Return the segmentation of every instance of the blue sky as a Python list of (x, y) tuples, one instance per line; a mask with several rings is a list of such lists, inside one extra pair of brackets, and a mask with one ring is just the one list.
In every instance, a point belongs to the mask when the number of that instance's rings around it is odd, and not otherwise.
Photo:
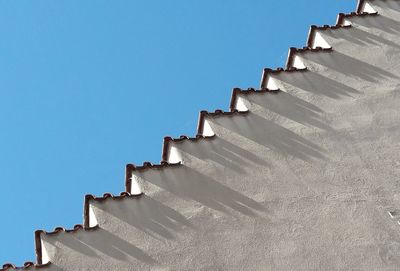
[(319, 0), (251, 0), (223, 0), (181, 1), (149, 0), (144, 1), (30, 0), (0, 1), (0, 117), (0, 215), (0, 266), (7, 261), (20, 265), (25, 261), (34, 260), (33, 232), (37, 229), (51, 230), (57, 226), (71, 227), (82, 222), (83, 198), (86, 193), (101, 195), (106, 192), (118, 193), (124, 190), (124, 168), (127, 163), (140, 164), (144, 161), (160, 162), (162, 139), (165, 135), (177, 136), (183, 134), (194, 135), (200, 110), (228, 109), (232, 87), (258, 87), (263, 68), (284, 66), (289, 46), (302, 47), (305, 43), (310, 25), (334, 24), (338, 12), (349, 12), (355, 10), (356, 0), (323, 1)]

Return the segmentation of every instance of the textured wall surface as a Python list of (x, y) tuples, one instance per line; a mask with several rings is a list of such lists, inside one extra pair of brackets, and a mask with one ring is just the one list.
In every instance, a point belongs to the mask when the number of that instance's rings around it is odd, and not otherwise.
[(349, 16), (350, 28), (327, 28), (319, 32), (333, 51), (305, 51), (297, 54), (308, 70), (280, 71), (269, 74), (281, 91), (275, 92), (254, 92), (238, 94), (249, 111), (245, 114), (219, 115), (205, 117), (216, 136), (208, 138), (171, 142), (181, 156), (181, 164), (133, 171), (133, 177), (139, 181), (144, 192), (143, 196), (89, 201), (99, 227), (91, 230), (62, 231), (55, 234), (41, 234), (42, 248), (48, 255), (51, 265), (39, 269), (50, 270), (308, 270), (400, 270), (400, 264), (400, 79), (400, 0), (376, 0), (369, 3), (378, 12), (377, 16)]

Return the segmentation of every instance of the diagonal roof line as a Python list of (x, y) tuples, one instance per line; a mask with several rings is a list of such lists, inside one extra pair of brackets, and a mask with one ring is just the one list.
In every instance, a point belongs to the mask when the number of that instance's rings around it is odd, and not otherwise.
[(356, 11), (348, 14), (340, 13), (338, 16), (337, 24), (333, 26), (326, 25), (322, 26), (311, 26), (307, 41), (308, 46), (301, 49), (291, 48), (287, 60), (286, 69), (278, 68), (274, 70), (268, 68), (264, 69), (262, 82), (260, 91), (252, 88), (245, 90), (238, 88), (233, 88), (230, 104), (230, 111), (225, 112), (218, 109), (213, 112), (203, 111), (200, 112), (198, 131), (197, 137), (180, 136), (179, 138), (165, 137), (164, 139), (162, 155), (162, 162), (159, 164), (153, 164), (149, 162), (144, 162), (142, 166), (137, 166), (130, 164), (126, 165), (125, 185), (127, 190), (116, 197), (110, 193), (106, 193), (101, 197), (97, 197), (91, 194), (85, 195), (84, 210), (84, 221), (83, 225), (79, 224), (75, 225), (72, 229), (66, 229), (62, 227), (56, 227), (53, 231), (49, 232), (42, 230), (35, 231), (35, 250), (37, 263), (29, 262), (25, 262), (22, 267), (17, 267), (13, 264), (7, 263), (3, 265), (0, 271), (5, 271), (9, 269), (17, 269), (44, 268), (52, 264), (50, 262), (43, 264), (42, 251), (41, 235), (56, 235), (63, 232), (68, 233), (74, 233), (81, 230), (86, 231), (98, 230), (99, 226), (89, 227), (89, 213), (90, 201), (97, 201), (101, 202), (109, 199), (118, 200), (132, 197), (139, 198), (144, 194), (136, 195), (131, 195), (128, 189), (131, 182), (129, 175), (136, 170), (145, 170), (153, 168), (162, 169), (162, 168), (181, 165), (181, 163), (168, 163), (167, 160), (169, 153), (169, 144), (172, 142), (182, 142), (187, 140), (196, 142), (202, 139), (211, 139), (216, 136), (204, 136), (200, 134), (203, 132), (204, 117), (207, 116), (216, 117), (225, 115), (244, 114), (248, 111), (238, 111), (234, 109), (238, 94), (265, 93), (276, 93), (280, 90), (270, 90), (264, 87), (265, 81), (270, 74), (277, 74), (283, 72), (298, 72), (307, 71), (307, 69), (299, 69), (292, 67), (294, 55), (296, 53), (323, 51), (331, 51), (331, 48), (326, 49), (320, 48), (311, 49), (314, 33), (318, 30), (345, 28), (352, 27), (343, 25), (345, 19), (356, 16), (378, 15), (375, 13), (366, 13), (362, 12), (365, 4), (369, 0), (358, 0)]

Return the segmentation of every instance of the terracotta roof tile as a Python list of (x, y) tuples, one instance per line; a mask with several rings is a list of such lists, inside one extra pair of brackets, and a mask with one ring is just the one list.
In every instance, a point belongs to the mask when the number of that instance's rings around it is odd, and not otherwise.
[(347, 14), (343, 13), (340, 13), (337, 20), (337, 24), (343, 25), (345, 19), (349, 19), (353, 17), (360, 17), (373, 16), (377, 16), (378, 14), (377, 12), (373, 13), (369, 13), (365, 12), (361, 13), (361, 12), (352, 12)]
[(18, 267), (13, 264), (9, 263), (4, 264), (0, 270), (0, 271), (15, 270), (33, 270), (30, 268), (34, 268), (37, 269), (46, 267), (50, 265), (52, 263), (48, 262), (50, 263), (39, 265), (41, 264), (36, 264), (32, 262), (25, 262), (23, 266), (22, 267)]

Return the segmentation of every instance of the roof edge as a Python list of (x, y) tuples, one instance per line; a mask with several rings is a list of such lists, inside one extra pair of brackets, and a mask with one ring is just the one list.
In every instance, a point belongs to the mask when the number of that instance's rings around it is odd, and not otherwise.
[[(91, 200), (98, 201), (102, 202), (110, 198), (113, 199), (120, 200), (127, 197), (132, 198), (137, 198), (142, 197), (143, 193), (136, 195), (132, 195), (125, 191), (119, 194), (121, 195), (115, 196), (110, 193), (106, 193), (99, 197), (89, 194), (85, 195), (84, 206), (84, 221), (83, 225), (81, 224), (77, 224), (71, 229), (66, 229), (63, 227), (56, 227), (53, 231), (49, 232), (44, 230), (35, 230), (35, 249), (37, 265), (34, 265), (38, 267), (44, 266), (48, 266), (50, 262), (43, 264), (43, 251), (41, 235), (56, 235), (62, 232), (69, 233), (74, 233), (81, 230), (86, 231), (92, 231), (97, 229), (100, 227), (97, 225), (90, 228), (89, 217), (89, 209)], [(32, 266), (30, 261), (29, 263), (29, 267)]]
[(168, 162), (169, 152), (169, 145), (171, 142), (178, 143), (185, 141), (196, 141), (204, 139), (211, 139), (215, 137), (215, 135), (211, 136), (205, 136), (198, 134), (197, 133), (196, 137), (189, 137), (185, 135), (182, 135), (178, 138), (173, 138), (169, 136), (164, 137), (163, 141), (162, 154), (162, 162)]
[(271, 90), (266, 88), (264, 89), (260, 89), (258, 90), (254, 88), (243, 89), (239, 88), (234, 88), (232, 91), (232, 95), (230, 105), (231, 110), (233, 110), (235, 109), (235, 105), (238, 97), (238, 95), (242, 95), (257, 94), (266, 93), (275, 94), (279, 92), (281, 90)]
[(41, 241), (41, 236), (42, 234), (47, 235), (56, 235), (62, 232), (69, 233), (74, 233), (80, 230), (87, 231), (95, 230), (99, 227), (97, 226), (88, 228), (81, 224), (77, 224), (72, 228), (74, 229), (66, 229), (63, 227), (56, 227), (53, 231), (49, 232), (44, 230), (36, 230), (35, 233), (35, 249), (37, 261), (38, 265), (46, 265), (51, 262), (45, 263), (43, 263), (43, 249)]
[(3, 265), (0, 269), (0, 271), (5, 271), (10, 269), (14, 269), (21, 270), (30, 269), (31, 267), (40, 268), (48, 267), (51, 263), (50, 262), (45, 264), (36, 264), (32, 262), (28, 261), (23, 264), (24, 265), (20, 267), (13, 265), (15, 264), (9, 263), (3, 264)]
[(318, 47), (314, 48), (308, 47), (299, 48), (291, 47), (289, 50), (288, 59), (287, 57), (286, 66), (286, 71), (292, 71), (290, 70), (297, 69), (298, 71), (298, 68), (293, 67), (294, 61), (296, 54), (300, 54), (310, 52), (330, 52), (334, 50), (331, 48), (326, 48)]
[(214, 112), (210, 112), (205, 110), (201, 111), (200, 114), (198, 123), (198, 134), (203, 135), (204, 123), (206, 116), (215, 117), (225, 116), (240, 115), (244, 115), (248, 113), (248, 111), (238, 111), (240, 110), (230, 108), (230, 111), (224, 111), (220, 109), (215, 110)]
[(342, 27), (346, 27), (346, 26), (344, 26), (345, 20), (349, 18), (355, 17), (359, 17), (374, 16), (378, 15), (378, 12), (371, 13), (358, 11), (357, 12), (345, 13), (339, 13), (337, 20), (337, 24), (339, 25), (343, 25)]
[(280, 68), (274, 69), (268, 68), (264, 68), (261, 81), (261, 88), (262, 90), (266, 90), (268, 89), (267, 86), (266, 87), (268, 77), (272, 74), (278, 74), (284, 72), (289, 72), (287, 73), (294, 72), (301, 72), (308, 71), (308, 69), (306, 68), (302, 69), (292, 68), (288, 69)]
[(134, 171), (143, 171), (153, 169), (163, 169), (169, 167), (173, 167), (178, 166), (182, 164), (181, 162), (175, 163), (169, 163), (165, 161), (164, 161), (159, 164), (152, 164), (148, 162), (143, 163), (143, 166), (137, 166), (133, 164), (128, 164), (126, 165), (125, 174), (125, 192), (130, 193), (132, 186), (132, 182), (131, 177)]
[(344, 25), (341, 23), (339, 23), (339, 19), (342, 13), (341, 12), (338, 16), (337, 22), (336, 25), (322, 25), (324, 26), (311, 25), (306, 43), (307, 47), (313, 48), (312, 47), (312, 46), (315, 40), (316, 31), (320, 31), (331, 30), (342, 28), (349, 28), (352, 26), (348, 25)]
[[(125, 191), (120, 193), (120, 195), (114, 195), (110, 193), (104, 193), (102, 197), (101, 195), (100, 197), (90, 194), (85, 195), (84, 204), (84, 223), (83, 230), (91, 230), (95, 229), (99, 227), (98, 225), (90, 227), (90, 214), (89, 210), (90, 206), (90, 201), (95, 201), (102, 202), (108, 199), (119, 200), (121, 200), (125, 198), (140, 198), (144, 193), (139, 194), (135, 195), (130, 194), (128, 191)], [(68, 232), (72, 232), (70, 231), (65, 231)]]

